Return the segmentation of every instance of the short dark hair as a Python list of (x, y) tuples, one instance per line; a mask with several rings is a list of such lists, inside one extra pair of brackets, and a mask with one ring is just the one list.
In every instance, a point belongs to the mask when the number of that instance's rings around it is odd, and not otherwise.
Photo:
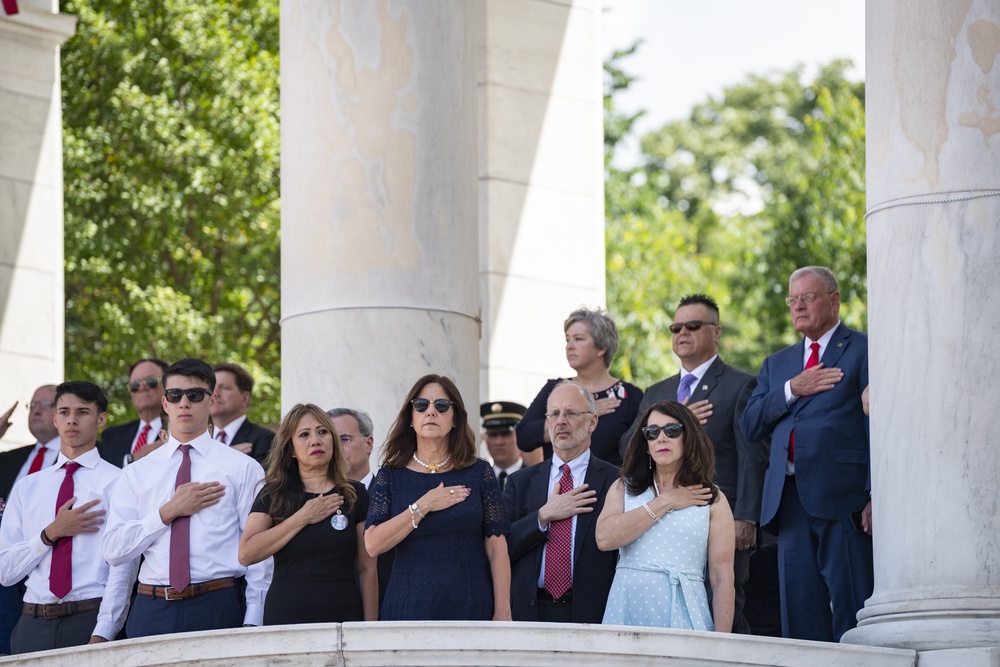
[(215, 363), (213, 367), (213, 372), (229, 372), (234, 375), (237, 387), (240, 392), (251, 393), (254, 386), (254, 380), (250, 373), (238, 364), (226, 362)]
[(143, 358), (134, 362), (129, 369), (128, 375), (131, 376), (131, 374), (139, 364), (146, 362), (152, 363), (158, 366), (161, 370), (161, 372), (165, 372), (168, 367), (168, 363), (158, 358)]
[(214, 370), (209, 364), (202, 360), (193, 358), (185, 358), (171, 364), (165, 371), (162, 380), (165, 389), (167, 381), (170, 376), (175, 375), (194, 378), (203, 381), (207, 386), (210, 392), (214, 392), (216, 382)]
[(718, 324), (720, 319), (720, 311), (717, 302), (711, 297), (705, 294), (695, 293), (683, 297), (678, 304), (678, 308), (689, 305), (703, 305), (714, 312)]
[(69, 394), (77, 397), (87, 403), (95, 404), (100, 414), (107, 412), (108, 400), (105, 394), (101, 388), (95, 384), (88, 381), (68, 381), (60, 384), (56, 387), (55, 402), (57, 405), (62, 396)]

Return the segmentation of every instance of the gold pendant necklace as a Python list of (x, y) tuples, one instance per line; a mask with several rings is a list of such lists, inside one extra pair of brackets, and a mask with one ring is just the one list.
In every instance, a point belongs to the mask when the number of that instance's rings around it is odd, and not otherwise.
[(423, 462), (417, 455), (415, 451), (412, 457), (415, 462), (426, 469), (431, 473), (437, 473), (441, 468), (447, 464), (450, 459), (450, 455), (438, 463), (434, 464), (430, 464)]

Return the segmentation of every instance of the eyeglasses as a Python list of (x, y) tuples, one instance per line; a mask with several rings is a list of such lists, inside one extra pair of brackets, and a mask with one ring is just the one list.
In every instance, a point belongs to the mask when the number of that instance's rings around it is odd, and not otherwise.
[[(437, 399), (432, 402), (436, 412), (440, 414), (447, 413), (455, 402), (447, 399)], [(426, 412), (432, 403), (429, 399), (423, 398), (417, 398), (410, 401), (412, 408), (419, 413)]]
[(679, 438), (683, 430), (683, 426), (678, 423), (671, 423), (661, 426), (648, 426), (643, 428), (642, 432), (645, 438), (650, 441), (656, 440), (662, 431), (665, 436), (670, 439), (675, 439)]
[(47, 408), (54, 407), (56, 401), (52, 400), (44, 400), (40, 401), (32, 401), (29, 403), (25, 404), (25, 407), (29, 412), (39, 407), (43, 408)]
[(693, 320), (689, 321), (670, 324), (669, 329), (672, 334), (677, 334), (681, 332), (682, 328), (686, 328), (689, 331), (697, 331), (703, 326), (718, 326), (717, 322), (707, 322), (699, 320)]
[(567, 420), (575, 420), (586, 414), (592, 414), (592, 411), (563, 410), (565, 411), (556, 410), (551, 412), (545, 413), (545, 417), (554, 421), (556, 421), (562, 416), (566, 417)]
[(135, 393), (139, 391), (143, 384), (150, 389), (156, 388), (159, 385), (160, 379), (154, 376), (150, 376), (140, 380), (132, 380), (127, 385), (131, 393)]
[(173, 388), (165, 391), (164, 395), (167, 401), (171, 403), (179, 403), (182, 397), (186, 395), (190, 402), (194, 403), (198, 403), (204, 400), (208, 396), (212, 393), (205, 388), (197, 388), (185, 389)]
[[(784, 299), (787, 306), (795, 306), (800, 300), (806, 304), (812, 304), (821, 294), (810, 292), (808, 292), (798, 296), (789, 296)], [(832, 294), (832, 292), (828, 292), (824, 294)]]

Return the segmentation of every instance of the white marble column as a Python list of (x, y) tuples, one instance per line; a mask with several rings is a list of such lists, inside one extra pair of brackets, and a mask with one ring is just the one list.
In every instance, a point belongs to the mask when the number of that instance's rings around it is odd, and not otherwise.
[(603, 184), (603, 104), (600, 38), (601, 3), (596, 0), (478, 0), (480, 15), (478, 85), (479, 106), (480, 282), (484, 327), (480, 350), (480, 391), (484, 400), (514, 400), (529, 404), (547, 378), (574, 375), (565, 359), (562, 323), (572, 309), (605, 304), (605, 262)]
[[(62, 381), (64, 368), (63, 177), (59, 46), (75, 32), (75, 18), (58, 12), (58, 3), (48, 0), (19, 0), (19, 14), (0, 17), (0, 414), (16, 400), (27, 402), (38, 385)], [(30, 442), (26, 412), (19, 405), (11, 428), (2, 442), (6, 447)]]
[(968, 655), (938, 653), (939, 664), (985, 664), (981, 647), (1000, 645), (1000, 424), (1000, 133), (1000, 7), (995, 0), (884, 0), (867, 5), (867, 157), (871, 410), (876, 591), (859, 615), (859, 626), (844, 637), (844, 642), (921, 649), (921, 665), (939, 649), (968, 649)]
[(365, 409), (374, 416), (377, 448), (413, 382), (427, 372), (443, 373), (455, 380), (472, 414), (477, 414), (479, 343), (476, 59), (476, 3), (459, 0), (425, 2), (330, 0), (281, 0), (282, 207), (282, 409), (303, 401)]

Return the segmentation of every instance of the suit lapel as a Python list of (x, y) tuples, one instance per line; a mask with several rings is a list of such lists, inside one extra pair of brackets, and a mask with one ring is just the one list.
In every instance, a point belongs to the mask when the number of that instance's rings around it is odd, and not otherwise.
[[(583, 548), (584, 541), (593, 530), (592, 526), (596, 519), (597, 510), (578, 515), (573, 550), (573, 563), (577, 563)], [(598, 497), (602, 497), (604, 488), (605, 476), (598, 468), (595, 458), (591, 452), (591, 458), (588, 464), (584, 480), (590, 490), (596, 491)]]
[(841, 323), (831, 338), (821, 360), (825, 368), (830, 368), (835, 366), (839, 361), (849, 343), (850, 331)]
[[(546, 503), (548, 498), (548, 481), (550, 476), (552, 460), (548, 459), (539, 466), (529, 482), (528, 495), (528, 508), (532, 508), (536, 510)], [(536, 562), (535, 577), (540, 570), (543, 548), (534, 549)]]
[(719, 356), (706, 371), (704, 375), (693, 389), (688, 405), (700, 400), (706, 399), (712, 391), (719, 383), (724, 370), (724, 364)]

